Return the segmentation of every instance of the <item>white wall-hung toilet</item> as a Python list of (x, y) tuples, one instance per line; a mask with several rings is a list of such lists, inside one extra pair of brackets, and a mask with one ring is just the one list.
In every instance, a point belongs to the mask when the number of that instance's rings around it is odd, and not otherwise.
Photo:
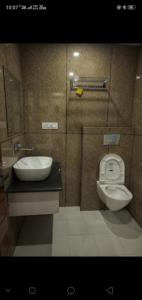
[(125, 181), (125, 167), (123, 159), (118, 155), (114, 154), (108, 154), (103, 157), (100, 163), (99, 172), (99, 181), (97, 181), (97, 191), (100, 198), (104, 203), (110, 210), (115, 211), (119, 210), (123, 208), (130, 202), (133, 197), (132, 193), (128, 190), (128, 188), (124, 185)]

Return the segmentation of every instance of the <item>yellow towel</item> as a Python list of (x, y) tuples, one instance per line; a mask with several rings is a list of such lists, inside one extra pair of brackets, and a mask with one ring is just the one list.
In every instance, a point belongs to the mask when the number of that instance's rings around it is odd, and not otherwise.
[(77, 88), (76, 92), (76, 96), (77, 95), (81, 97), (83, 95), (84, 91), (82, 88)]

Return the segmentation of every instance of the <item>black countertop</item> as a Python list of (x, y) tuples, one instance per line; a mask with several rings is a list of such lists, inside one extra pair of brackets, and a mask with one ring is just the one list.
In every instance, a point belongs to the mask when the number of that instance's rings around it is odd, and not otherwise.
[(51, 172), (47, 179), (40, 181), (22, 181), (17, 178), (13, 170), (13, 174), (12, 181), (11, 183), (7, 190), (7, 193), (11, 193), (30, 192), (36, 192), (55, 191), (61, 191), (62, 189), (61, 169), (61, 166), (59, 162), (57, 161), (53, 161)]

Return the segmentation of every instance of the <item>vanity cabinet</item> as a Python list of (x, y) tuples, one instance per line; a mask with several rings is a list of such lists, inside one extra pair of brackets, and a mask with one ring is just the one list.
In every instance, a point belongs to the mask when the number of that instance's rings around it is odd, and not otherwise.
[(11, 217), (13, 216), (17, 216), (38, 215), (44, 215), (57, 213), (59, 210), (59, 192), (55, 192), (54, 191), (50, 192), (34, 192), (14, 193), (9, 193), (8, 195), (9, 209), (9, 214)]
[(45, 180), (39, 181), (20, 181), (13, 173), (13, 178), (11, 183), (7, 190), (9, 210), (9, 215), (12, 217), (18, 216), (39, 215), (44, 215), (57, 213), (59, 210), (59, 206), (60, 192), (62, 191), (61, 168), (59, 161), (53, 161), (52, 168), (50, 175)]

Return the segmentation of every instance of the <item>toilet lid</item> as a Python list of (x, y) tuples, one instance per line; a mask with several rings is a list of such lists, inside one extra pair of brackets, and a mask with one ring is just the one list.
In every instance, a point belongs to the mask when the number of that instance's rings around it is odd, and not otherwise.
[(101, 183), (118, 184), (124, 184), (125, 178), (125, 168), (123, 160), (119, 155), (113, 154), (108, 154), (103, 157), (100, 163), (99, 178), (99, 179)]

